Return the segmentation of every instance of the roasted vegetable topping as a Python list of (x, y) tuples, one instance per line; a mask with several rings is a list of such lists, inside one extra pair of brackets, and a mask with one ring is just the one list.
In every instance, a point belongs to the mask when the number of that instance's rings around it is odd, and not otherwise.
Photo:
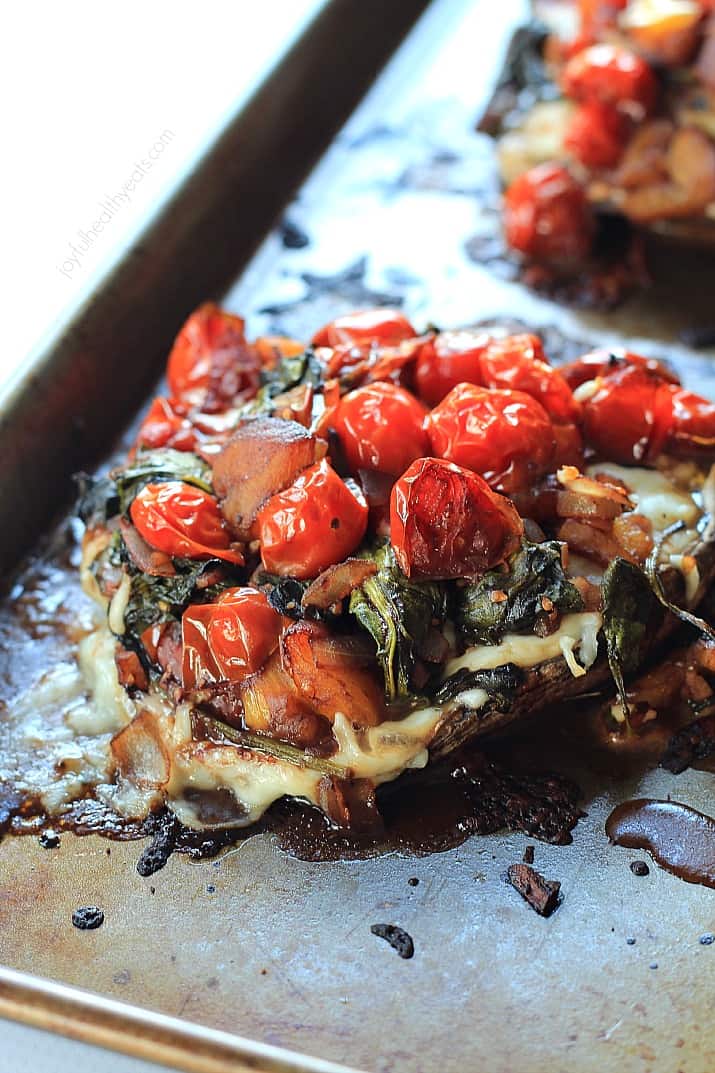
[(419, 579), (474, 578), (504, 560), (518, 547), (524, 524), (508, 499), (492, 491), (487, 483), (475, 473), (449, 462), (427, 458), (416, 461), (393, 487), (390, 510), (391, 540), (396, 560), (406, 576)]
[(441, 626), (446, 616), (447, 604), (445, 589), (437, 583), (419, 583), (407, 578), (397, 565), (395, 554), (391, 546), (385, 543), (372, 554), (371, 559), (377, 572), (352, 593), (349, 610), (361, 625), (372, 637), (377, 647), (377, 658), (384, 675), (386, 696), (389, 702), (414, 692), (412, 677), (420, 652), (420, 648), (431, 630)]
[(505, 633), (532, 632), (539, 623), (547, 623), (553, 611), (563, 613), (583, 610), (583, 600), (577, 588), (567, 578), (562, 567), (562, 546), (554, 540), (537, 544), (526, 543), (509, 559), (507, 570), (491, 570), (474, 583), (457, 590), (455, 620), (465, 642), (471, 644), (497, 644)]

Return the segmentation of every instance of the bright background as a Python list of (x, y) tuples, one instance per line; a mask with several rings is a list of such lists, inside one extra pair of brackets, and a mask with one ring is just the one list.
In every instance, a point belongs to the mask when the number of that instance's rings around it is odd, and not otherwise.
[[(0, 381), (8, 377), (63, 313), (80, 302), (137, 232), (148, 213), (169, 195), (202, 145), (209, 143), (225, 117), (244, 99), (285, 43), (296, 38), (322, 3), (318, 0), (219, 0), (201, 6), (184, 0), (124, 0), (118, 5), (79, 0), (58, 5), (34, 2), (6, 6), (0, 48), (0, 98), (3, 103), (2, 197), (0, 203), (4, 320), (0, 362)], [(89, 228), (102, 212), (102, 202), (122, 189), (156, 142), (155, 159), (125, 198), (76, 264), (70, 243), (83, 244), (78, 232)]]

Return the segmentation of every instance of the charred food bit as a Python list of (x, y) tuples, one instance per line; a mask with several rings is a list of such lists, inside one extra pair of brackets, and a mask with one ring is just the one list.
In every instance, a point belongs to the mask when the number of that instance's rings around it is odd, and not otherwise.
[(414, 954), (414, 944), (412, 938), (405, 930), (398, 926), (389, 924), (375, 924), (370, 927), (372, 934), (384, 939), (391, 945), (401, 958), (406, 959), (412, 958)]
[(178, 821), (172, 813), (166, 810), (161, 815), (158, 821), (158, 825), (151, 843), (145, 848), (137, 862), (136, 871), (143, 877), (148, 877), (160, 870), (165, 866), (175, 847), (179, 824)]
[(715, 754), (715, 715), (708, 715), (697, 719), (676, 733), (671, 739), (661, 762), (662, 767), (675, 774), (680, 774), (697, 761), (701, 761), (709, 758)]
[(72, 922), (73, 926), (81, 930), (93, 930), (99, 928), (104, 922), (104, 913), (100, 908), (93, 906), (86, 906), (76, 909), (72, 914)]
[(560, 890), (561, 886), (560, 882), (547, 880), (529, 864), (519, 863), (510, 866), (507, 873), (508, 881), (538, 914), (544, 917), (550, 916), (559, 905), (561, 901)]
[(630, 863), (630, 869), (634, 875), (641, 877), (649, 875), (650, 870), (648, 864), (642, 860), (636, 860)]
[(60, 843), (60, 837), (53, 829), (47, 829), (41, 833), (38, 840), (41, 847), (47, 849), (53, 849), (59, 847)]

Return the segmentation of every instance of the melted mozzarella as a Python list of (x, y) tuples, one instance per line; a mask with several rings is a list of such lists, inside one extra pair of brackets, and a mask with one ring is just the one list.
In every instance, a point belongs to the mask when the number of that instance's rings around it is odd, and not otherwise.
[(630, 490), (629, 494), (634, 503), (634, 510), (650, 520), (656, 533), (661, 532), (674, 523), (681, 522), (691, 529), (696, 526), (701, 513), (691, 493), (677, 488), (669, 478), (657, 470), (650, 470), (639, 467), (626, 467), (610, 463), (600, 463), (587, 468), (587, 475), (594, 476), (598, 473), (609, 474), (625, 484)]
[[(521, 667), (531, 667), (537, 664), (570, 653), (567, 662), (572, 672), (579, 676), (594, 663), (598, 650), (598, 635), (602, 622), (601, 612), (580, 612), (564, 615), (558, 629), (546, 637), (539, 637), (533, 634), (506, 634), (499, 644), (474, 646), (466, 650), (463, 655), (449, 661), (445, 668), (445, 677), (449, 677), (461, 669), (472, 671), (497, 668), (507, 663), (513, 663)], [(576, 649), (579, 653), (581, 664), (577, 671), (573, 670), (572, 656)]]

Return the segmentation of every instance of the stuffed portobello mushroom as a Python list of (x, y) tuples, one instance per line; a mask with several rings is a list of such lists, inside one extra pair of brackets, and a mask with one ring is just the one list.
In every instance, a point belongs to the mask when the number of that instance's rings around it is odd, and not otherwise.
[(611, 690), (616, 723), (631, 719), (627, 681), (683, 615), (690, 620), (714, 573), (709, 468), (715, 449), (715, 406), (684, 388), (668, 368), (634, 353), (596, 351), (560, 369), (550, 364), (536, 335), (432, 330), (420, 335), (401, 312), (383, 309), (342, 316), (317, 332), (308, 346), (287, 338), (246, 339), (242, 319), (205, 304), (183, 326), (168, 359), (166, 394), (153, 400), (128, 458), (102, 478), (85, 479), (79, 509), (85, 527), (81, 581), (100, 609), (101, 623), (80, 645), (80, 660), (111, 740), (94, 792), (125, 817), (141, 817), (166, 804), (189, 828), (249, 826), (279, 797), (296, 797), (319, 807), (335, 825), (356, 826), (374, 809), (376, 787), (546, 705), (594, 689)]

